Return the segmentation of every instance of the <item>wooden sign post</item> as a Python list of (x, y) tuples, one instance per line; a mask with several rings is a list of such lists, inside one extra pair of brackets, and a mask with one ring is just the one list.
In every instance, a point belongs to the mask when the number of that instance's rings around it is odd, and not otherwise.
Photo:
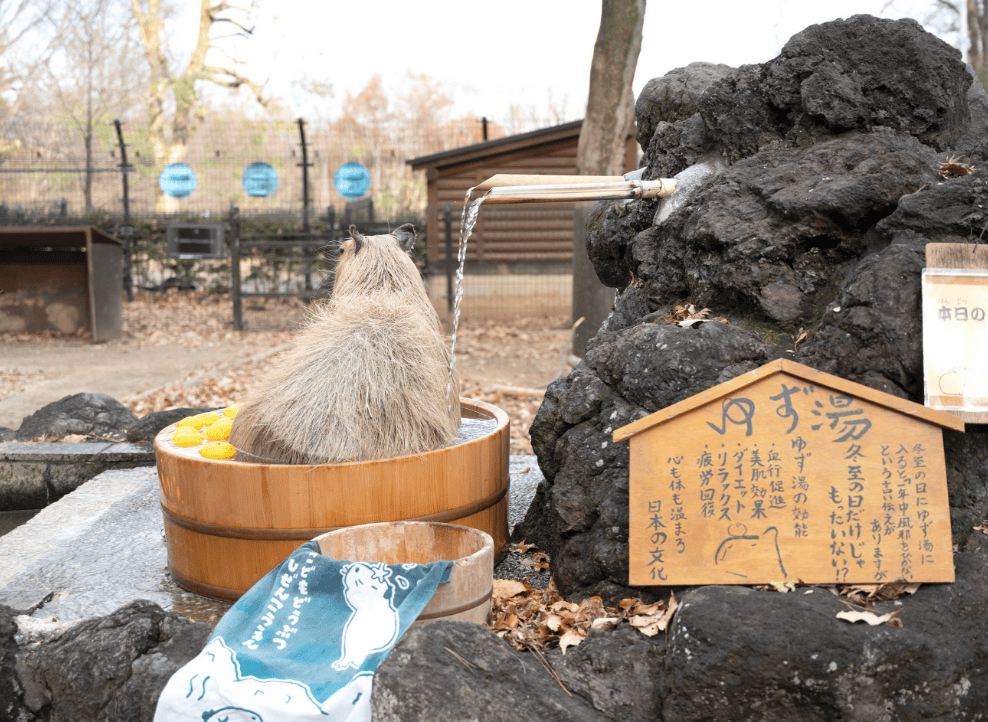
[(954, 579), (950, 522), (941, 427), (963, 431), (964, 423), (955, 417), (786, 360), (778, 360), (614, 431), (615, 442), (630, 438), (630, 585), (755, 584), (801, 580), (806, 583), (873, 583), (903, 578), (911, 582), (948, 582)]
[(988, 244), (927, 244), (926, 249), (926, 265), (922, 278), (923, 300), (923, 344), (926, 406), (950, 412), (969, 423), (988, 423)]

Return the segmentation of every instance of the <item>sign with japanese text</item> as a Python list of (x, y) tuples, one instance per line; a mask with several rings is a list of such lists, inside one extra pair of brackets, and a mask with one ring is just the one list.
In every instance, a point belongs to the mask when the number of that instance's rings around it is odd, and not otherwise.
[(957, 266), (964, 264), (970, 267), (927, 267), (923, 272), (923, 345), (926, 406), (955, 413), (968, 421), (988, 423), (988, 252), (977, 253), (977, 247), (965, 244), (929, 244), (927, 265), (949, 263)]
[(838, 583), (874, 583), (903, 578), (914, 583), (953, 581), (951, 537), (941, 426), (964, 429), (956, 418), (788, 361), (777, 361), (615, 431), (615, 441), (631, 437), (629, 573), (631, 585), (758, 584), (773, 582)]

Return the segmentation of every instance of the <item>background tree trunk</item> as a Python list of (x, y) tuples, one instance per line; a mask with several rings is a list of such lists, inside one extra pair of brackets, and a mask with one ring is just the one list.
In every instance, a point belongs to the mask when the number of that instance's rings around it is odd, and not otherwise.
[(578, 142), (577, 159), (578, 173), (582, 175), (619, 175), (624, 173), (624, 144), (634, 122), (634, 101), (632, 85), (642, 41), (642, 31), (645, 13), (645, 0), (602, 0), (601, 22), (593, 53), (587, 108)]
[[(641, 46), (646, 0), (602, 0), (601, 20), (592, 60), (587, 108), (579, 138), (577, 153), (577, 170), (580, 175), (621, 175), (625, 172), (626, 144), (628, 135), (633, 133), (634, 113), (633, 80)], [(586, 234), (575, 232), (573, 252), (573, 323), (582, 317), (584, 321), (574, 332), (573, 354), (583, 357), (587, 343), (596, 333), (613, 306), (614, 291), (600, 282), (587, 255), (585, 240)], [(577, 217), (574, 224), (585, 223), (585, 211), (588, 206), (577, 206), (576, 212), (583, 215), (582, 221)]]
[[(234, 27), (236, 35), (247, 37), (254, 31), (239, 20), (224, 14), (249, 15), (250, 7), (240, 7), (224, 1), (199, 0), (200, 16), (196, 42), (189, 61), (179, 73), (170, 73), (167, 37), (161, 0), (131, 0), (132, 13), (140, 28), (141, 41), (150, 72), (150, 83), (147, 94), (149, 135), (157, 166), (161, 168), (182, 159), (190, 136), (204, 116), (206, 108), (202, 104), (197, 84), (203, 82), (232, 89), (247, 86), (263, 106), (262, 86), (241, 75), (237, 70), (238, 61), (228, 58), (227, 65), (217, 66), (206, 64), (209, 50), (218, 49), (219, 38), (213, 35), (220, 24), (227, 23)], [(172, 95), (174, 106), (170, 134), (166, 132), (165, 106), (168, 93)], [(159, 195), (158, 211), (171, 212), (178, 210), (174, 199)]]

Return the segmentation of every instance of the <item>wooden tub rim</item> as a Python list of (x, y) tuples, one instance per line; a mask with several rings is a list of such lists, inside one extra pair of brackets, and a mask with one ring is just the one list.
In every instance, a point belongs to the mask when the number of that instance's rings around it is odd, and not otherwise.
[(426, 458), (430, 456), (448, 452), (452, 449), (464, 448), (487, 440), (509, 425), (509, 418), (506, 412), (491, 404), (478, 400), (460, 397), (461, 417), (463, 409), (476, 415), (467, 418), (482, 418), (484, 414), (496, 420), (496, 425), (490, 432), (482, 436), (462, 443), (450, 445), (427, 451), (377, 459), (302, 465), (241, 462), (220, 459), (196, 458), (176, 454), (171, 450), (158, 443), (168, 435), (174, 433), (177, 422), (164, 428), (155, 436), (154, 445), (155, 453), (179, 458), (192, 463), (219, 464), (254, 470), (271, 468), (282, 469), (289, 468), (310, 471), (325, 467), (374, 466), (381, 464), (389, 464), (402, 460), (417, 458)]
[[(435, 522), (411, 520), (399, 520), (372, 523), (338, 528), (313, 538), (323, 556), (330, 556), (323, 550), (321, 539), (327, 536), (359, 530), (369, 532), (386, 527), (425, 526), (446, 528), (456, 530), (471, 538), (479, 537), (482, 545), (471, 553), (453, 560), (454, 565), (450, 572), (450, 579), (458, 565), (480, 562), (485, 555), (493, 559), (494, 553), (494, 538), (486, 532), (475, 528), (441, 522)], [(486, 603), (490, 603), (493, 597), (493, 568), (490, 588), (479, 596), (453, 607), (430, 613), (423, 611), (415, 620), (422, 621), (445, 618), (470, 611)], [(331, 557), (330, 558), (345, 562), (365, 562), (378, 560), (342, 560)], [(402, 562), (389, 563), (398, 564)]]
[[(391, 521), (375, 522), (338, 528), (327, 532), (312, 539), (319, 545), (320, 553), (328, 557), (322, 546), (321, 539), (328, 536), (341, 536), (346, 533), (360, 532), (369, 532), (388, 527), (441, 527), (454, 530), (458, 533), (471, 537), (478, 536), (482, 544), (471, 553), (453, 560), (445, 561), (464, 562), (478, 560), (488, 551), (493, 554), (493, 539), (490, 534), (476, 528), (460, 525), (440, 522), (413, 520), (397, 520)], [(369, 561), (367, 560), (337, 560), (341, 561)]]

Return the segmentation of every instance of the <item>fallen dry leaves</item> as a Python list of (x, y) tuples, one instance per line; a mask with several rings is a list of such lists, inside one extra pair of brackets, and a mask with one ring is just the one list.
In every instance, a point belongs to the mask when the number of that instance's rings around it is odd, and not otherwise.
[(836, 617), (851, 622), (864, 621), (873, 626), (882, 623), (898, 627), (904, 626), (898, 616), (902, 610), (898, 610), (884, 615), (878, 615), (864, 608), (880, 602), (897, 599), (905, 594), (915, 594), (922, 584), (907, 581), (901, 577), (888, 582), (873, 584), (858, 584), (839, 586), (834, 584), (822, 585), (805, 584), (800, 580), (785, 583), (777, 582), (752, 587), (758, 591), (787, 593), (794, 592), (798, 588), (810, 587), (824, 589), (841, 598), (853, 610), (838, 612)]
[(722, 317), (710, 317), (711, 312), (709, 308), (697, 309), (695, 305), (691, 303), (681, 305), (677, 305), (674, 312), (667, 316), (659, 318), (658, 321), (669, 323), (673, 323), (681, 327), (693, 327), (703, 322), (714, 321), (729, 324), (731, 322)]
[(949, 156), (939, 165), (938, 174), (944, 180), (954, 177), (958, 177), (968, 175), (978, 169), (972, 165), (960, 162), (956, 156)]
[(894, 580), (882, 583), (841, 585), (831, 584), (807, 584), (800, 580), (793, 582), (772, 582), (762, 585), (757, 585), (753, 587), (757, 591), (786, 593), (793, 592), (798, 588), (817, 588), (824, 589), (855, 605), (862, 606), (874, 605), (879, 602), (897, 599), (906, 594), (914, 594), (922, 584), (910, 582), (900, 577)]
[[(811, 331), (807, 332), (801, 326), (797, 334), (793, 335), (793, 349), (785, 351), (790, 354), (797, 354), (799, 344), (812, 338), (815, 332)], [(835, 310), (839, 311), (840, 307), (836, 307)]]
[(904, 594), (914, 594), (920, 587), (920, 583), (912, 583), (900, 578), (895, 580), (879, 584), (861, 584), (845, 586), (839, 590), (839, 596), (846, 599), (853, 604), (860, 606), (872, 605), (878, 602), (897, 599)]
[(890, 626), (902, 626), (902, 622), (897, 616), (901, 614), (902, 610), (897, 610), (892, 612), (880, 615), (874, 613), (869, 611), (844, 611), (836, 613), (836, 618), (844, 620), (853, 623), (862, 621), (872, 626), (883, 624), (887, 624)]
[[(591, 629), (611, 629), (625, 621), (645, 635), (652, 636), (666, 630), (678, 606), (673, 594), (668, 602), (661, 601), (648, 604), (635, 597), (623, 600), (615, 607), (605, 607), (599, 596), (590, 597), (579, 603), (569, 602), (562, 598), (553, 579), (545, 589), (537, 589), (523, 581), (494, 579), (492, 620), (489, 626), (501, 638), (506, 640), (516, 649), (538, 651), (558, 646), (563, 651), (582, 642)], [(515, 547), (517, 551), (530, 551), (534, 546), (522, 544)], [(547, 565), (549, 559), (538, 551)]]
[(243, 365), (228, 369), (220, 374), (167, 385), (148, 393), (124, 400), (123, 403), (134, 413), (140, 416), (156, 411), (179, 407), (198, 408), (214, 408), (230, 406), (247, 398), (262, 381), (270, 364), (269, 360), (247, 361)]
[(24, 370), (15, 368), (9, 369), (0, 368), (0, 400), (13, 396), (28, 388), (32, 385), (44, 379), (48, 376), (45, 372), (34, 370)]

